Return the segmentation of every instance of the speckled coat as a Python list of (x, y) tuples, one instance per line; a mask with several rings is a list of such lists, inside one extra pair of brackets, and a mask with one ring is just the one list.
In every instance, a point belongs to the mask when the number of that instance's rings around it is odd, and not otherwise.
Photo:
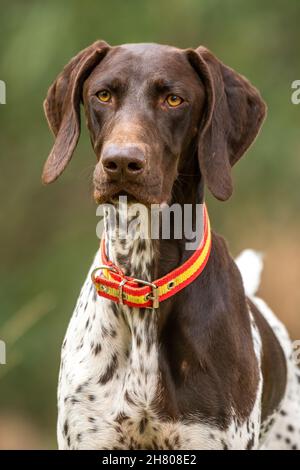
[[(58, 395), (58, 441), (60, 449), (231, 449), (272, 448), (295, 449), (300, 446), (300, 384), (299, 372), (291, 359), (292, 346), (285, 328), (260, 298), (254, 297), (253, 286), (259, 276), (258, 262), (255, 253), (246, 256), (246, 266), (253, 267), (252, 279), (244, 277), (246, 292), (268, 321), (280, 342), (286, 358), (288, 377), (285, 393), (279, 407), (262, 423), (261, 408), (263, 381), (261, 369), (262, 341), (250, 308), (248, 310), (251, 323), (252, 338), (259, 374), (256, 389), (256, 397), (246, 418), (241, 419), (233, 407), (230, 411), (231, 418), (224, 426), (196, 412), (186, 416), (182, 415), (177, 419), (164, 417), (159, 410), (159, 394), (162, 393), (163, 373), (160, 362), (160, 344), (158, 330), (159, 310), (140, 310), (122, 306), (98, 296), (90, 278), (90, 273), (99, 263), (101, 253), (97, 253), (81, 292), (63, 343)], [(124, 259), (129, 258), (132, 273), (149, 280), (149, 272), (154, 254), (151, 241), (111, 242), (107, 236), (107, 251), (111, 260), (121, 266)], [(181, 363), (182, 373), (188, 374), (188, 360)], [(200, 392), (205, 402), (207, 393), (205, 389)], [(248, 274), (244, 263), (241, 269)]]

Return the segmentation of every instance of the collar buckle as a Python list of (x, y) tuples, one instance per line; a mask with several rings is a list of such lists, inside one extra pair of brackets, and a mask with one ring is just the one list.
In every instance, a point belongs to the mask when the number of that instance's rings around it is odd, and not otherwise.
[(159, 308), (159, 298), (158, 287), (153, 283), (151, 283), (152, 291), (153, 292), (146, 295), (147, 299), (152, 300), (152, 307), (148, 307), (148, 308), (152, 308), (156, 309)]
[(127, 281), (128, 283), (128, 279), (124, 278), (120, 283), (118, 287), (118, 292), (119, 290), (118, 296), (119, 300), (119, 304), (123, 305), (124, 304), (123, 299), (123, 286), (124, 286)]
[(152, 308), (156, 309), (159, 308), (159, 297), (158, 286), (155, 284), (154, 283), (135, 278), (131, 279), (136, 283), (151, 287), (151, 289), (152, 291), (145, 295), (145, 301), (151, 300), (152, 302), (152, 306), (144, 308)]

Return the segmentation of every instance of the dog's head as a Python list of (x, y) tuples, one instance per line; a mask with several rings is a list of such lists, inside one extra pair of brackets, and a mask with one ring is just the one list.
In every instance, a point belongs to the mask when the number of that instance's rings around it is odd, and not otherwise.
[(94, 174), (94, 194), (97, 202), (105, 202), (120, 193), (126, 193), (143, 203), (162, 203), (170, 200), (174, 182), (180, 172), (198, 173), (215, 197), (221, 200), (227, 200), (232, 192), (231, 168), (246, 151), (257, 135), (265, 115), (266, 108), (258, 91), (243, 77), (222, 63), (210, 52), (204, 48), (182, 50), (172, 47), (154, 44), (134, 44), (111, 47), (104, 42), (98, 41), (79, 53), (63, 70), (49, 89), (44, 106), (49, 125), (55, 136), (55, 143), (43, 169), (43, 182), (50, 183), (62, 173), (72, 156), (80, 134), (80, 103), (83, 103), (92, 144), (97, 158)]

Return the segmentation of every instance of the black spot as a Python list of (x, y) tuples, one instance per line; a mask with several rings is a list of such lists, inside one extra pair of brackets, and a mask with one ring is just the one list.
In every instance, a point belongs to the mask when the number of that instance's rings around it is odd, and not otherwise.
[(101, 345), (102, 344), (98, 343), (97, 344), (95, 347), (93, 353), (94, 351), (94, 355), (95, 355), (99, 354), (102, 348), (101, 349)]
[(124, 396), (124, 397), (127, 402), (132, 405), (135, 405), (135, 403), (133, 399), (131, 397), (127, 389)]
[(139, 334), (136, 336), (136, 342), (138, 349), (140, 347), (141, 343), (141, 338)]
[(82, 392), (83, 386), (84, 385), (79, 385), (76, 390), (76, 393), (78, 393)]
[(295, 444), (293, 445), (292, 445), (291, 449), (294, 450), (298, 450), (298, 446)]
[(68, 429), (69, 429), (68, 423), (66, 420), (64, 424), (63, 430), (65, 437), (68, 433)]
[(116, 422), (120, 424), (122, 424), (122, 422), (129, 419), (129, 417), (123, 413), (121, 412), (120, 412), (115, 419)]
[(116, 427), (115, 425), (115, 429), (117, 433), (122, 433), (122, 429), (121, 426), (117, 425)]
[(95, 401), (95, 395), (91, 394), (89, 396), (88, 394), (88, 399), (91, 401)]
[(116, 303), (112, 303), (111, 306), (112, 311), (115, 317), (117, 318), (119, 316), (119, 312), (118, 307)]
[(287, 427), (287, 430), (291, 432), (294, 432), (294, 427), (293, 426), (289, 424)]
[(271, 418), (269, 422), (267, 427), (269, 431), (270, 428), (274, 423), (275, 422), (275, 418)]
[(93, 428), (89, 428), (89, 432), (94, 433), (98, 431), (98, 427), (96, 426), (91, 427)]
[(254, 444), (254, 435), (253, 433), (251, 437), (248, 441), (246, 448), (247, 450), (251, 450), (253, 448)]
[(70, 436), (68, 436), (67, 439), (67, 443), (68, 447), (70, 447), (71, 439), (70, 441)]
[(140, 434), (143, 434), (147, 425), (148, 421), (149, 420), (145, 417), (143, 417), (139, 424), (139, 430)]
[(281, 434), (277, 433), (276, 436), (277, 439), (280, 440), (281, 440), (282, 436)]
[(284, 410), (280, 410), (280, 414), (283, 416), (286, 416), (287, 414)]
[(291, 444), (291, 442), (290, 438), (285, 438), (285, 442), (288, 444)]
[(167, 449), (172, 450), (172, 447), (170, 442), (168, 438), (167, 437), (164, 441), (164, 443)]
[(88, 416), (88, 421), (91, 422), (95, 422), (95, 418), (90, 416), (89, 418)]
[(116, 354), (115, 353), (112, 357), (111, 361), (107, 367), (105, 371), (100, 377), (98, 383), (102, 385), (104, 385), (111, 380), (117, 368), (118, 364), (118, 358)]
[(77, 441), (80, 442), (81, 440), (82, 434), (80, 433), (78, 433), (76, 437)]
[(140, 239), (137, 248), (137, 254), (141, 254), (142, 252), (146, 250), (146, 243), (144, 239)]
[(87, 329), (89, 325), (90, 320), (88, 318), (87, 322), (86, 320), (85, 329)]
[(228, 450), (228, 446), (226, 442), (222, 439), (221, 442), (223, 449), (224, 450)]

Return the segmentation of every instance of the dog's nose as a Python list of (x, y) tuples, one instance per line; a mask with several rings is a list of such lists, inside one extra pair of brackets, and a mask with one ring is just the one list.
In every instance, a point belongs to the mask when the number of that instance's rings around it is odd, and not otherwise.
[(122, 179), (131, 181), (138, 177), (144, 170), (146, 161), (144, 153), (142, 149), (135, 145), (120, 146), (111, 144), (104, 149), (102, 157), (102, 163), (104, 170), (112, 180), (117, 181)]

